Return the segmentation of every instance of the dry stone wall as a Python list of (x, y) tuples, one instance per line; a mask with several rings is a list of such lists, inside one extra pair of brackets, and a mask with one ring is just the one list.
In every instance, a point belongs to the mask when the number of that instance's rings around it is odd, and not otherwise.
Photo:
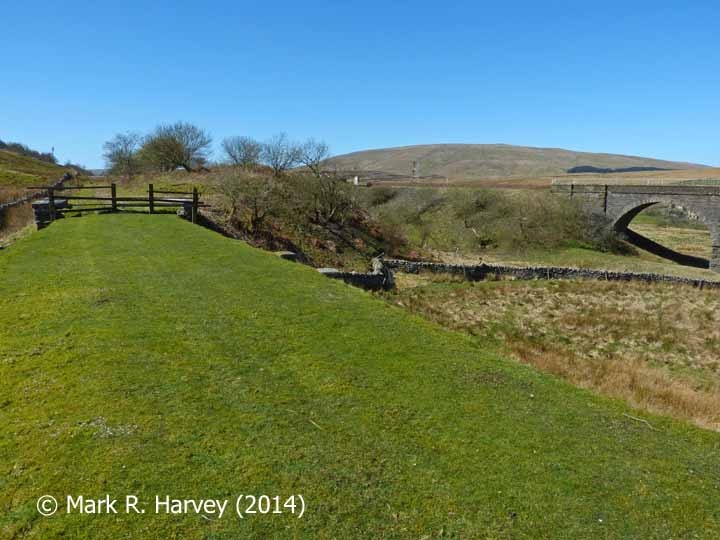
[(660, 274), (623, 272), (562, 267), (538, 266), (515, 266), (483, 263), (478, 265), (459, 265), (430, 262), (420, 262), (397, 259), (384, 259), (385, 265), (391, 269), (408, 273), (418, 274), (424, 272), (461, 276), (470, 281), (507, 278), (529, 280), (590, 279), (612, 281), (637, 281), (649, 283), (673, 283), (689, 285), (694, 287), (720, 289), (720, 281), (714, 281), (679, 277)]

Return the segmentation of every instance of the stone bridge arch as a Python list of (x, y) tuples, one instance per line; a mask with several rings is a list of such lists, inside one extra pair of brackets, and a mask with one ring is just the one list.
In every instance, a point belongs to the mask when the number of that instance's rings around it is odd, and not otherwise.
[[(698, 261), (704, 261), (704, 266), (720, 273), (720, 187), (710, 186), (660, 186), (604, 185), (557, 185), (552, 188), (556, 193), (565, 194), (577, 199), (587, 208), (596, 213), (603, 213), (609, 220), (616, 231), (626, 234), (630, 240), (646, 241), (658, 248), (657, 254), (685, 263), (669, 255), (673, 254), (685, 259), (691, 266), (699, 266)], [(708, 229), (712, 242), (712, 255), (709, 261), (676, 253), (633, 232), (628, 227), (635, 217), (646, 208), (663, 203), (671, 203), (681, 207), (694, 214)]]

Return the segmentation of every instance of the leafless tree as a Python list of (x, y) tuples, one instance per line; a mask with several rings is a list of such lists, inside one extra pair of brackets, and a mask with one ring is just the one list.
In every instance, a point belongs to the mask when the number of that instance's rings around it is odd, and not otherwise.
[(300, 151), (298, 146), (290, 141), (286, 133), (281, 133), (274, 136), (262, 145), (261, 156), (262, 162), (270, 167), (276, 177), (282, 176), (286, 171), (299, 163)]
[(194, 125), (182, 122), (173, 124), (158, 126), (155, 131), (146, 137), (140, 150), (140, 156), (146, 163), (163, 170), (172, 170), (178, 168), (183, 168), (190, 173), (205, 165), (209, 156), (212, 139), (208, 133)]
[(329, 148), (327, 144), (323, 141), (318, 141), (312, 138), (310, 138), (299, 147), (299, 161), (309, 169), (318, 179), (321, 175), (323, 165), (330, 155)]
[(130, 132), (118, 134), (112, 139), (104, 143), (103, 147), (104, 151), (104, 157), (108, 168), (112, 173), (125, 176), (130, 180), (133, 176), (139, 172), (140, 165), (138, 154), (141, 138), (138, 134)]
[(259, 142), (249, 137), (234, 136), (226, 138), (222, 141), (222, 148), (228, 158), (233, 164), (241, 166), (245, 168), (249, 168), (259, 163), (261, 154), (262, 146)]

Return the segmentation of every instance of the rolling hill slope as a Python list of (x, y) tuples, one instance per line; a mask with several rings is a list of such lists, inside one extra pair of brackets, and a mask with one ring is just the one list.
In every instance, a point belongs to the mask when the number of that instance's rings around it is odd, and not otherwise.
[[(325, 278), (312, 269), (291, 263), (170, 216), (108, 215), (62, 220), (0, 252), (0, 461), (0, 538), (319, 538), (714, 538), (720, 534), (718, 458), (720, 435), (659, 417), (646, 416), (502, 358), (467, 337), (426, 322), (364, 292)], [(145, 515), (68, 515), (65, 509), (46, 519), (35, 510), (38, 497), (47, 493), (63, 501), (67, 495), (139, 497)], [(246, 493), (285, 496), (303, 494), (307, 507), (303, 518), (289, 514), (235, 517), (235, 497)], [(229, 516), (155, 514), (154, 496), (230, 499)], [(624, 414), (647, 417), (653, 428)]]
[(649, 167), (673, 169), (689, 169), (703, 166), (686, 163), (675, 162), (632, 156), (579, 152), (561, 149), (524, 147), (500, 144), (436, 144), (369, 150), (334, 157), (329, 162), (330, 166), (345, 170), (380, 171), (411, 176), (413, 160), (419, 160), (421, 176), (440, 175), (456, 179), (503, 177), (528, 177), (564, 174), (570, 168), (582, 165), (606, 168)]
[(35, 159), (31, 157), (18, 155), (18, 154), (4, 150), (0, 150), (0, 187), (21, 187), (44, 183), (57, 180), (69, 170), (61, 166)]

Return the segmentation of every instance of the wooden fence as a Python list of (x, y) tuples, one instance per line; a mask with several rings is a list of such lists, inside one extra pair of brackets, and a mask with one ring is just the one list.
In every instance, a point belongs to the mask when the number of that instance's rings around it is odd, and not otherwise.
[[(199, 208), (208, 205), (200, 201), (197, 187), (193, 187), (191, 192), (183, 191), (175, 191), (155, 190), (153, 184), (148, 185), (147, 196), (118, 196), (116, 183), (112, 183), (108, 185), (92, 186), (34, 186), (27, 189), (40, 189), (45, 191), (47, 195), (47, 210), (49, 221), (53, 221), (62, 214), (95, 211), (106, 211), (115, 212), (127, 209), (147, 209), (150, 214), (158, 213), (158, 210), (179, 207), (189, 210), (191, 223), (197, 223)], [(104, 196), (74, 194), (70, 193), (77, 190), (109, 191), (108, 195)]]

